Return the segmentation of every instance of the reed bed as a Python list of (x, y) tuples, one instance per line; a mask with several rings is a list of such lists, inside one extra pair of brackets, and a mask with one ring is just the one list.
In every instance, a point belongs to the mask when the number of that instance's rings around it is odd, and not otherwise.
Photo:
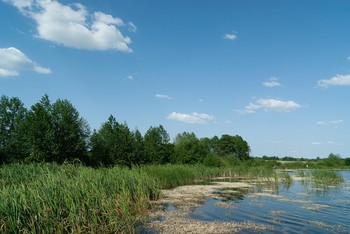
[(229, 169), (210, 168), (199, 165), (163, 165), (147, 166), (131, 169), (118, 167), (94, 169), (79, 165), (35, 164), (12, 164), (0, 166), (0, 233), (135, 233), (138, 225), (145, 221), (147, 212), (151, 207), (151, 200), (157, 199), (160, 195), (161, 189), (172, 188), (180, 185), (191, 184), (198, 180), (207, 179), (218, 176), (226, 176), (233, 172)]
[(344, 182), (344, 178), (341, 175), (341, 174), (336, 171), (332, 170), (324, 169), (319, 169), (315, 170), (303, 170), (297, 171), (296, 175), (299, 177), (301, 177), (307, 180), (310, 180), (314, 182), (321, 182), (327, 184), (338, 183), (342, 183)]
[(207, 181), (212, 178), (225, 176), (234, 177), (243, 177), (252, 179), (273, 178), (277, 175), (270, 167), (241, 164), (228, 168), (206, 167), (202, 165), (148, 165), (131, 169), (118, 167), (97, 169), (71, 164), (60, 165), (54, 164), (12, 164), (0, 166), (0, 233), (135, 233), (138, 225), (147, 220), (147, 212), (151, 207), (151, 200), (157, 200), (161, 194), (161, 189), (167, 189), (190, 184), (200, 181)]
[(150, 204), (150, 198), (155, 199), (159, 195), (160, 187), (153, 179), (143, 172), (135, 173), (125, 168), (95, 169), (80, 166), (47, 164), (33, 164), (27, 165), (15, 164), (0, 167), (0, 233), (120, 233), (134, 233), (137, 225), (143, 218)]

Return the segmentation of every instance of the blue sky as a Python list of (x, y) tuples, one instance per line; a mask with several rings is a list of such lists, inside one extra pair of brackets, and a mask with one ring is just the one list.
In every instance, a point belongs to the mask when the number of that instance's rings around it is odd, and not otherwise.
[(172, 1), (150, 0), (61, 1), (39, 0), (0, 0), (0, 94), (19, 97), (28, 108), (47, 93), (52, 101), (61, 98), (70, 100), (93, 129), (98, 129), (111, 113), (121, 122), (126, 121), (131, 129), (137, 128), (144, 134), (150, 126), (163, 125), (172, 138), (184, 131), (193, 132), (199, 137), (212, 137), (224, 134), (241, 135), (250, 145), (254, 156), (326, 157), (330, 153), (337, 153), (344, 157), (350, 157), (350, 108), (348, 103), (350, 99), (350, 2), (346, 0), (331, 1), (253, 0), (180, 0)]

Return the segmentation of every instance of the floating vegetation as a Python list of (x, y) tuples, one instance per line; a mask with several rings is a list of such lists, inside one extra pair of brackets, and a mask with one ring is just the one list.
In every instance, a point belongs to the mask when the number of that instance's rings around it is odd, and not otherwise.
[(167, 212), (159, 211), (153, 215), (164, 217), (164, 219), (160, 222), (152, 222), (148, 224), (146, 228), (152, 230), (165, 234), (169, 233), (170, 234), (177, 233), (210, 234), (235, 233), (244, 230), (251, 230), (255, 232), (263, 230), (272, 230), (272, 227), (270, 225), (258, 224), (251, 222), (247, 221), (243, 222), (225, 222), (217, 221), (209, 222), (197, 220), (189, 217), (192, 210), (191, 206), (180, 206), (182, 207), (175, 212)]
[(275, 211), (271, 211), (271, 213), (273, 216), (277, 216), (285, 214), (289, 214), (291, 212), (284, 210), (277, 210)]
[(317, 227), (325, 229), (331, 231), (342, 233), (349, 233), (349, 228), (342, 225), (332, 225), (324, 222), (318, 221), (311, 221), (307, 222)]

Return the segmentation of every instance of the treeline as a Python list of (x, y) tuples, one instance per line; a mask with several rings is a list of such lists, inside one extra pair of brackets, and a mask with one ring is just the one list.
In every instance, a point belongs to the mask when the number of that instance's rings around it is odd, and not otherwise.
[(26, 109), (19, 98), (2, 96), (0, 100), (0, 163), (25, 162), (53, 162), (62, 163), (78, 160), (86, 165), (93, 166), (104, 166), (109, 167), (117, 165), (131, 167), (136, 165), (151, 164), (166, 164), (170, 163), (183, 164), (191, 164), (202, 163), (214, 166), (220, 166), (222, 159), (227, 158), (234, 160), (245, 160), (249, 159), (250, 148), (247, 142), (240, 136), (222, 135), (221, 137), (205, 138), (198, 139), (194, 133), (183, 132), (177, 135), (172, 143), (169, 135), (162, 125), (150, 127), (143, 136), (139, 130), (130, 130), (126, 122), (120, 124), (112, 114), (98, 130), (91, 132), (87, 121), (83, 119), (70, 101), (59, 99), (52, 104), (48, 95), (44, 95), (39, 102)]
[(316, 159), (300, 158), (289, 157), (289, 156), (284, 157), (280, 158), (276, 156), (263, 156), (262, 159), (266, 161), (264, 162), (269, 162), (276, 166), (278, 166), (282, 168), (303, 168), (307, 165), (308, 168), (338, 168), (349, 167), (350, 165), (350, 158), (343, 158), (338, 154), (330, 153), (327, 157), (323, 158), (317, 157)]

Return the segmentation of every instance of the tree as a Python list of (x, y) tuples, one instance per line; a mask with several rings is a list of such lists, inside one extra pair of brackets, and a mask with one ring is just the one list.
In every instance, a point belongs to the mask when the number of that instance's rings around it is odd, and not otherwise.
[(84, 119), (79, 116), (79, 113), (74, 107), (68, 100), (62, 100), (58, 99), (52, 106), (52, 116), (53, 132), (55, 140), (55, 148), (54, 154), (55, 156), (54, 161), (61, 163), (67, 160), (72, 160), (77, 158), (81, 160), (82, 162), (86, 162), (87, 152), (87, 140), (89, 136), (90, 132), (89, 127), (87, 123)]
[(240, 136), (236, 135), (237, 136), (232, 136), (225, 134), (220, 138), (217, 144), (218, 148), (219, 155), (223, 156), (227, 155), (232, 154), (236, 155), (240, 160), (245, 160), (249, 159), (250, 148), (247, 142)]
[(104, 123), (98, 132), (95, 131), (91, 138), (91, 143), (93, 159), (96, 162), (100, 163), (105, 166), (109, 166), (120, 165), (131, 167), (134, 163), (133, 159), (135, 154), (133, 147), (134, 140), (133, 136), (126, 123), (120, 124), (116, 121), (115, 117), (111, 115), (108, 119), (108, 121)]
[(26, 148), (24, 144), (25, 143), (22, 132), (23, 128), (23, 124), (27, 111), (22, 102), (17, 97), (9, 98), (6, 96), (1, 96), (0, 101), (0, 163), (9, 162), (25, 157), (26, 153)]
[(25, 119), (25, 129), (26, 141), (30, 154), (27, 160), (29, 161), (46, 162), (55, 162), (62, 163), (67, 160), (79, 159), (84, 162), (87, 157), (87, 141), (89, 134), (89, 129), (88, 125), (84, 119), (80, 117), (78, 112), (68, 100), (61, 100), (59, 99), (52, 105), (47, 94), (45, 94), (40, 101), (32, 106)]
[(173, 145), (169, 143), (170, 139), (169, 135), (163, 127), (164, 126), (160, 125), (157, 127), (150, 127), (146, 133), (145, 132), (144, 141), (144, 151), (147, 164), (148, 163), (156, 164), (160, 164), (169, 163), (172, 156), (171, 156), (173, 152)]
[(45, 94), (38, 103), (34, 104), (29, 111), (27, 115), (25, 120), (26, 138), (30, 155), (29, 156), (28, 161), (45, 162), (50, 162), (54, 161), (55, 157), (56, 149), (55, 134), (53, 122), (52, 117), (52, 106), (50, 102), (49, 98), (47, 94)]
[(204, 158), (208, 153), (206, 149), (205, 141), (201, 142), (196, 136), (194, 133), (183, 132), (183, 133), (177, 135), (175, 139), (174, 146), (174, 162), (179, 163), (191, 163), (189, 164), (197, 163), (203, 160)]
[(144, 139), (142, 135), (139, 130), (136, 129), (133, 133), (132, 131), (133, 147), (132, 161), (133, 165), (141, 165), (146, 163), (147, 161), (144, 150)]

